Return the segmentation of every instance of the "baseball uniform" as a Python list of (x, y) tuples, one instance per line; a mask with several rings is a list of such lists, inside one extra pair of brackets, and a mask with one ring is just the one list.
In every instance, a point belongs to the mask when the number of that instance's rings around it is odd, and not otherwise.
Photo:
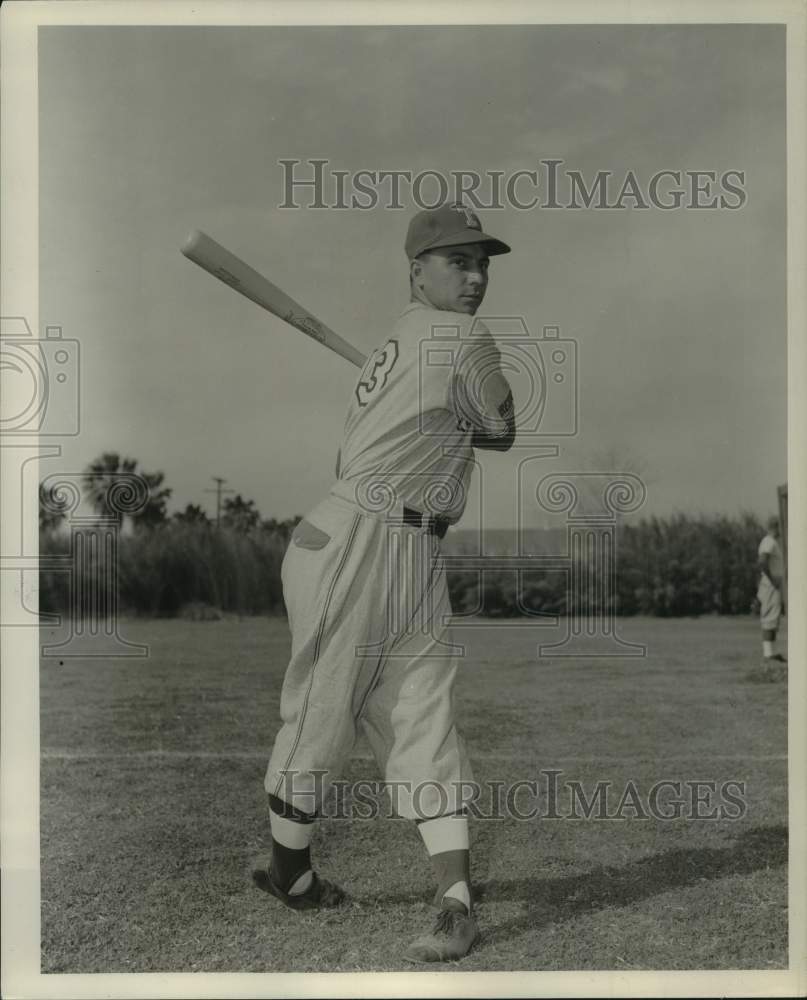
[(410, 222), (404, 247), (409, 263), (411, 300), (388, 337), (366, 361), (350, 401), (334, 486), (296, 528), (282, 565), (283, 586), (292, 634), (292, 652), (281, 694), (282, 722), (265, 776), (272, 834), (271, 865), (253, 871), (254, 884), (293, 909), (341, 906), (344, 890), (313, 871), (310, 854), (313, 820), (332, 781), (340, 774), (360, 729), (365, 734), (392, 795), (396, 813), (416, 821), (433, 870), (439, 911), (432, 931), (411, 942), (404, 958), (414, 962), (454, 961), (466, 955), (479, 936), (472, 910), (468, 825), (461, 799), (471, 771), (465, 747), (455, 725), (452, 698), (458, 659), (449, 620), (451, 610), (439, 540), (464, 511), (476, 448), (506, 451), (515, 438), (515, 413), (496, 345), (484, 325), (472, 319), (485, 294), (489, 256), (510, 252), (507, 244), (483, 232), (477, 216), (462, 204), (421, 211)]
[[(782, 610), (782, 600), (780, 590), (774, 586), (766, 573), (761, 573), (757, 593), (757, 598), (760, 604), (760, 620), (761, 628), (766, 631), (776, 631), (779, 627)], [(784, 563), (781, 547), (775, 538), (770, 534), (766, 534), (759, 544), (758, 553), (759, 557), (768, 556), (768, 566), (770, 574), (775, 578), (782, 579), (784, 572)]]
[(471, 781), (471, 766), (453, 717), (452, 692), (458, 661), (448, 618), (451, 612), (439, 537), (463, 512), (475, 459), (471, 439), (475, 425), (495, 434), (505, 429), (498, 409), (506, 388), (495, 343), (485, 325), (465, 314), (436, 310), (413, 301), (403, 312), (387, 340), (369, 357), (356, 384), (346, 418), (338, 478), (327, 496), (297, 526), (282, 565), (282, 581), (292, 635), (292, 652), (281, 695), (282, 721), (265, 777), (265, 790), (309, 814), (318, 810), (330, 783), (341, 773), (359, 730), (364, 731), (385, 780), (393, 784), (398, 814), (412, 819), (443, 815), (461, 808), (461, 781)]

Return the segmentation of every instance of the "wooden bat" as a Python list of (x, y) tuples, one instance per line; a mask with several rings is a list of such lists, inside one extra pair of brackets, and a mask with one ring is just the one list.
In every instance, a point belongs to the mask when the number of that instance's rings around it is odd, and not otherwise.
[(266, 278), (203, 232), (196, 230), (190, 234), (180, 250), (185, 256), (238, 292), (360, 368), (364, 366), (366, 358), (363, 354)]

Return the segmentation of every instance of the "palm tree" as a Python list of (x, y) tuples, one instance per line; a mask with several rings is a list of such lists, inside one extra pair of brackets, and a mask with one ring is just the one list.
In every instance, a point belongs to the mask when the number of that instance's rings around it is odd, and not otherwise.
[(39, 528), (40, 532), (50, 533), (56, 531), (66, 518), (65, 509), (59, 509), (58, 502), (52, 491), (46, 488), (43, 481), (39, 485)]
[(136, 516), (136, 524), (144, 528), (152, 528), (167, 521), (167, 502), (172, 493), (172, 489), (163, 487), (164, 476), (162, 472), (149, 473), (141, 472), (140, 474), (145, 481), (148, 491), (148, 497), (145, 507)]
[(144, 527), (152, 527), (165, 522), (167, 501), (173, 491), (169, 488), (162, 488), (164, 476), (163, 472), (149, 473), (137, 469), (138, 463), (136, 459), (122, 458), (116, 452), (106, 452), (87, 466), (83, 475), (83, 486), (88, 499), (98, 513), (107, 516), (114, 516), (120, 513), (110, 505), (110, 487), (115, 483), (116, 477), (131, 475), (139, 476), (144, 483), (147, 494), (145, 505), (132, 517), (135, 524)]

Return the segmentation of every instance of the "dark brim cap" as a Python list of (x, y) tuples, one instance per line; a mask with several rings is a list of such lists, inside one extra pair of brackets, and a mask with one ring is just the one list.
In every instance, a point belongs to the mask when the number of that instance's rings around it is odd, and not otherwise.
[(461, 204), (452, 204), (422, 211), (415, 215), (410, 222), (405, 243), (405, 252), (410, 260), (425, 252), (443, 247), (451, 247), (472, 244), (483, 244), (490, 256), (511, 253), (511, 247), (497, 238), (483, 232), (478, 218), (472, 210)]

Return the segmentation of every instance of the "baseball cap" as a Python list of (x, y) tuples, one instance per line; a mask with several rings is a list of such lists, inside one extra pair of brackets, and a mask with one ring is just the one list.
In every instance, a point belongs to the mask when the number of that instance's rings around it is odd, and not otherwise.
[(472, 210), (463, 204), (455, 203), (421, 211), (412, 218), (409, 224), (404, 248), (409, 260), (413, 259), (422, 253), (436, 248), (458, 246), (468, 244), (485, 244), (490, 256), (509, 253), (511, 249), (507, 244), (483, 232), (478, 218)]

